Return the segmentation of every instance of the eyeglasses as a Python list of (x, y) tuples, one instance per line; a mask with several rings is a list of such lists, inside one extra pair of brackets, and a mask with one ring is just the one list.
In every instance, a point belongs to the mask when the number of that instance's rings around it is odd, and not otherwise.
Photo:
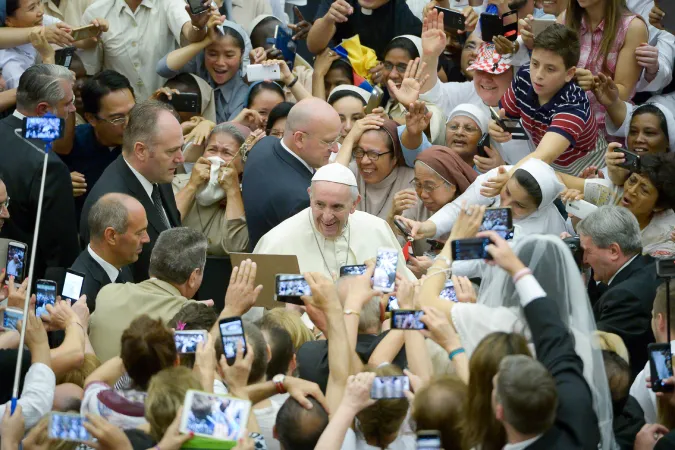
[(3, 208), (7, 210), (7, 212), (9, 207), (10, 201), (10, 197), (8, 196), (6, 200), (4, 202), (0, 203), (0, 210), (1, 212)]
[(413, 179), (410, 183), (414, 188), (418, 192), (423, 190), (423, 191), (427, 193), (431, 193), (436, 190), (442, 186), (447, 183), (440, 183), (436, 185), (434, 185), (430, 183), (420, 183), (417, 179)]
[(465, 132), (471, 134), (476, 133), (480, 130), (476, 127), (471, 125), (469, 125), (448, 124), (447, 127), (450, 131), (455, 132), (460, 131), (458, 130), (463, 129)]
[(392, 153), (392, 151), (382, 152), (384, 153), (379, 153), (375, 151), (365, 151), (361, 149), (355, 149), (352, 154), (355, 159), (362, 159), (366, 155), (370, 161), (375, 162), (379, 159), (380, 156)]
[(386, 61), (382, 63), (384, 67), (384, 69), (388, 71), (392, 71), (394, 67), (395, 69), (396, 67), (397, 72), (401, 74), (404, 74), (407, 69), (408, 64), (406, 63), (394, 64)]
[(321, 139), (306, 132), (303, 131), (299, 131), (302, 133), (314, 138), (324, 145), (325, 146), (331, 148), (339, 143), (340, 136), (339, 136), (334, 140), (329, 142)]
[(112, 125), (118, 126), (127, 123), (128, 118), (126, 115), (122, 117), (120, 117), (113, 119), (109, 119), (103, 118), (97, 115), (94, 116), (99, 120), (109, 123)]

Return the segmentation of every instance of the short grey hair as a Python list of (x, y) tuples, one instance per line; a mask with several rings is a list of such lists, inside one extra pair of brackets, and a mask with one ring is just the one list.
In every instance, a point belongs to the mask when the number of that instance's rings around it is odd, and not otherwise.
[[(350, 190), (350, 193), (352, 202), (356, 202), (358, 198), (359, 194), (358, 187), (356, 186), (348, 186)], [(315, 182), (313, 181), (312, 180), (310, 192), (310, 197), (312, 197), (313, 193), (313, 189)]]
[(358, 332), (363, 333), (370, 332), (374, 329), (379, 329), (381, 324), (380, 317), (380, 302), (379, 297), (372, 299), (363, 306), (359, 319)]
[(73, 74), (65, 67), (52, 64), (38, 64), (29, 67), (20, 77), (16, 95), (16, 105), (18, 109), (25, 110), (33, 110), (40, 102), (47, 102), (50, 106), (54, 106), (65, 97), (66, 93), (62, 85), (59, 81), (63, 80), (73, 82)]
[(159, 236), (151, 253), (149, 269), (150, 275), (159, 279), (170, 283), (181, 284), (185, 283), (196, 268), (203, 271), (206, 261), (208, 244), (206, 236), (201, 232), (184, 227), (178, 227), (163, 231)]
[(88, 224), (91, 239), (96, 240), (103, 240), (106, 228), (113, 228), (115, 232), (123, 234), (127, 231), (129, 222), (129, 212), (124, 201), (135, 200), (133, 197), (123, 194), (112, 193), (105, 195), (97, 200), (89, 212), (88, 217)]
[(497, 402), (502, 405), (504, 412), (504, 420), (522, 434), (542, 434), (553, 425), (556, 417), (558, 400), (555, 380), (546, 368), (538, 361), (526, 355), (508, 355), (501, 360), (495, 390)]
[(212, 137), (221, 134), (228, 134), (234, 138), (238, 143), (240, 147), (243, 144), (246, 138), (236, 125), (226, 122), (218, 125), (212, 129), (208, 136), (206, 140), (206, 144), (207, 146)]
[(593, 243), (600, 248), (608, 248), (611, 244), (616, 243), (624, 254), (629, 256), (641, 253), (642, 249), (640, 226), (636, 218), (628, 209), (618, 206), (602, 206), (578, 223), (577, 228), (578, 233), (590, 237)]
[(124, 131), (123, 140), (123, 151), (126, 155), (133, 151), (136, 142), (140, 142), (151, 148), (158, 133), (156, 124), (159, 114), (163, 111), (168, 112), (178, 119), (178, 116), (174, 108), (169, 104), (155, 100), (147, 100), (136, 104), (130, 111), (127, 125)]

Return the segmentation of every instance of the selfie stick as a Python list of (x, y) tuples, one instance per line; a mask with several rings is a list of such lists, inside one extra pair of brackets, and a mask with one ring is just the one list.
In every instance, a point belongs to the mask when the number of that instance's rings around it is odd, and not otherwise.
[[(19, 137), (39, 151), (44, 153), (42, 174), (34, 233), (32, 245), (28, 276), (27, 275), (28, 282), (27, 286), (23, 311), (23, 324), (21, 328), (16, 367), (11, 402), (11, 415), (16, 409), (18, 399), (18, 395), (25, 336), (27, 326), (28, 312), (31, 294), (32, 280), (34, 272), (34, 266), (42, 209), (49, 151), (51, 150), (53, 140), (44, 140), (45, 144), (44, 151), (18, 134)], [(49, 114), (43, 117), (56, 117)], [(14, 133), (17, 134), (17, 129)]]

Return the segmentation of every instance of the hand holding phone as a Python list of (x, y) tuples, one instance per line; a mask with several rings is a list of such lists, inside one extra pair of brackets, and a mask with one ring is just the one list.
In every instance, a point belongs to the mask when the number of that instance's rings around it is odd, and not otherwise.
[(618, 148), (613, 151), (623, 154), (625, 161), (624, 163), (619, 164), (619, 167), (626, 169), (632, 172), (639, 172), (641, 168), (641, 163), (639, 154), (631, 151), (624, 148)]
[(403, 223), (400, 219), (394, 219), (394, 223), (395, 225), (399, 230), (405, 236), (407, 240), (413, 240), (411, 234), (410, 230), (407, 226), (407, 225)]
[(455, 240), (451, 242), (451, 249), (454, 261), (481, 259), (492, 259), (491, 255), (488, 253), (486, 248), (491, 242), (489, 238), (471, 238), (465, 239)]
[(410, 389), (410, 384), (408, 376), (385, 376), (381, 377), (377, 376), (374, 380), (371, 389), (371, 399), (386, 399), (405, 398), (404, 392)]
[(7, 307), (4, 312), (3, 315), (2, 327), (8, 330), (18, 330), (18, 322), (23, 320), (24, 316), (22, 310), (15, 308)]
[(652, 390), (654, 392), (672, 392), (675, 388), (672, 384), (666, 384), (665, 381), (673, 376), (671, 343), (654, 343), (648, 345)]
[(20, 242), (12, 241), (8, 243), (6, 267), (6, 282), (8, 281), (10, 276), (14, 276), (14, 283), (22, 284), (26, 268), (26, 255), (27, 245)]
[(240, 343), (243, 350), (243, 355), (246, 356), (246, 342), (243, 323), (241, 317), (231, 317), (222, 319), (219, 323), (219, 326), (223, 348), (228, 365), (232, 366), (236, 360), (237, 350), (237, 343)]
[(275, 300), (282, 302), (300, 305), (305, 305), (301, 299), (302, 296), (311, 296), (311, 290), (303, 275), (293, 274), (277, 274), (275, 278), (275, 283), (276, 287), (275, 292)]
[(465, 19), (464, 15), (460, 12), (453, 10), (436, 6), (434, 7), (439, 13), (443, 11), (444, 15), (443, 22), (444, 20), (444, 28), (447, 30), (452, 30), (465, 31)]
[(93, 440), (90, 434), (82, 424), (88, 420), (85, 417), (78, 414), (55, 412), (50, 413), (49, 421), (48, 438), (56, 440), (78, 442), (85, 442)]
[(281, 73), (279, 64), (272, 64), (268, 65), (258, 64), (252, 64), (247, 67), (247, 78), (249, 82), (257, 81), (270, 80), (281, 80)]
[(207, 334), (206, 330), (176, 330), (174, 333), (174, 338), (176, 349), (179, 354), (185, 354), (196, 353), (197, 349), (199, 343), (203, 343), (207, 341)]
[(46, 306), (50, 305), (54, 306), (57, 293), (57, 285), (55, 281), (41, 279), (36, 282), (36, 312), (35, 310), (36, 318), (48, 313)]
[(91, 24), (89, 25), (73, 29), (71, 34), (74, 41), (79, 41), (95, 37), (99, 35), (101, 30), (100, 30), (99, 26)]
[(425, 324), (420, 320), (424, 313), (422, 310), (405, 310), (399, 309), (392, 312), (391, 325), (391, 329), (412, 330), (421, 330), (427, 328)]
[(62, 290), (61, 297), (65, 299), (69, 299), (72, 303), (78, 301), (82, 293), (82, 289), (85, 276), (83, 273), (78, 272), (71, 269), (67, 269)]

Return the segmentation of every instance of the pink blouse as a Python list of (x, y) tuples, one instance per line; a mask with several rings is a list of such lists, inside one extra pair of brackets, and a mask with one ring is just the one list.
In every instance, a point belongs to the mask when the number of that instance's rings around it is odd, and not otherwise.
[[(595, 75), (602, 72), (614, 79), (617, 62), (619, 53), (624, 44), (625, 39), (630, 22), (638, 16), (634, 14), (624, 14), (618, 26), (617, 35), (606, 57), (606, 63), (609, 72), (603, 72), (603, 65), (604, 59), (600, 53), (602, 40), (604, 29), (604, 18), (598, 25), (595, 30), (589, 30), (585, 17), (582, 18), (581, 26), (579, 31), (580, 47), (580, 58), (577, 67), (589, 70)], [(607, 137), (605, 125), (605, 107), (599, 104), (594, 94), (590, 91), (586, 91), (595, 115), (599, 130), (603, 130)], [(630, 95), (631, 99), (635, 93), (636, 85)]]

